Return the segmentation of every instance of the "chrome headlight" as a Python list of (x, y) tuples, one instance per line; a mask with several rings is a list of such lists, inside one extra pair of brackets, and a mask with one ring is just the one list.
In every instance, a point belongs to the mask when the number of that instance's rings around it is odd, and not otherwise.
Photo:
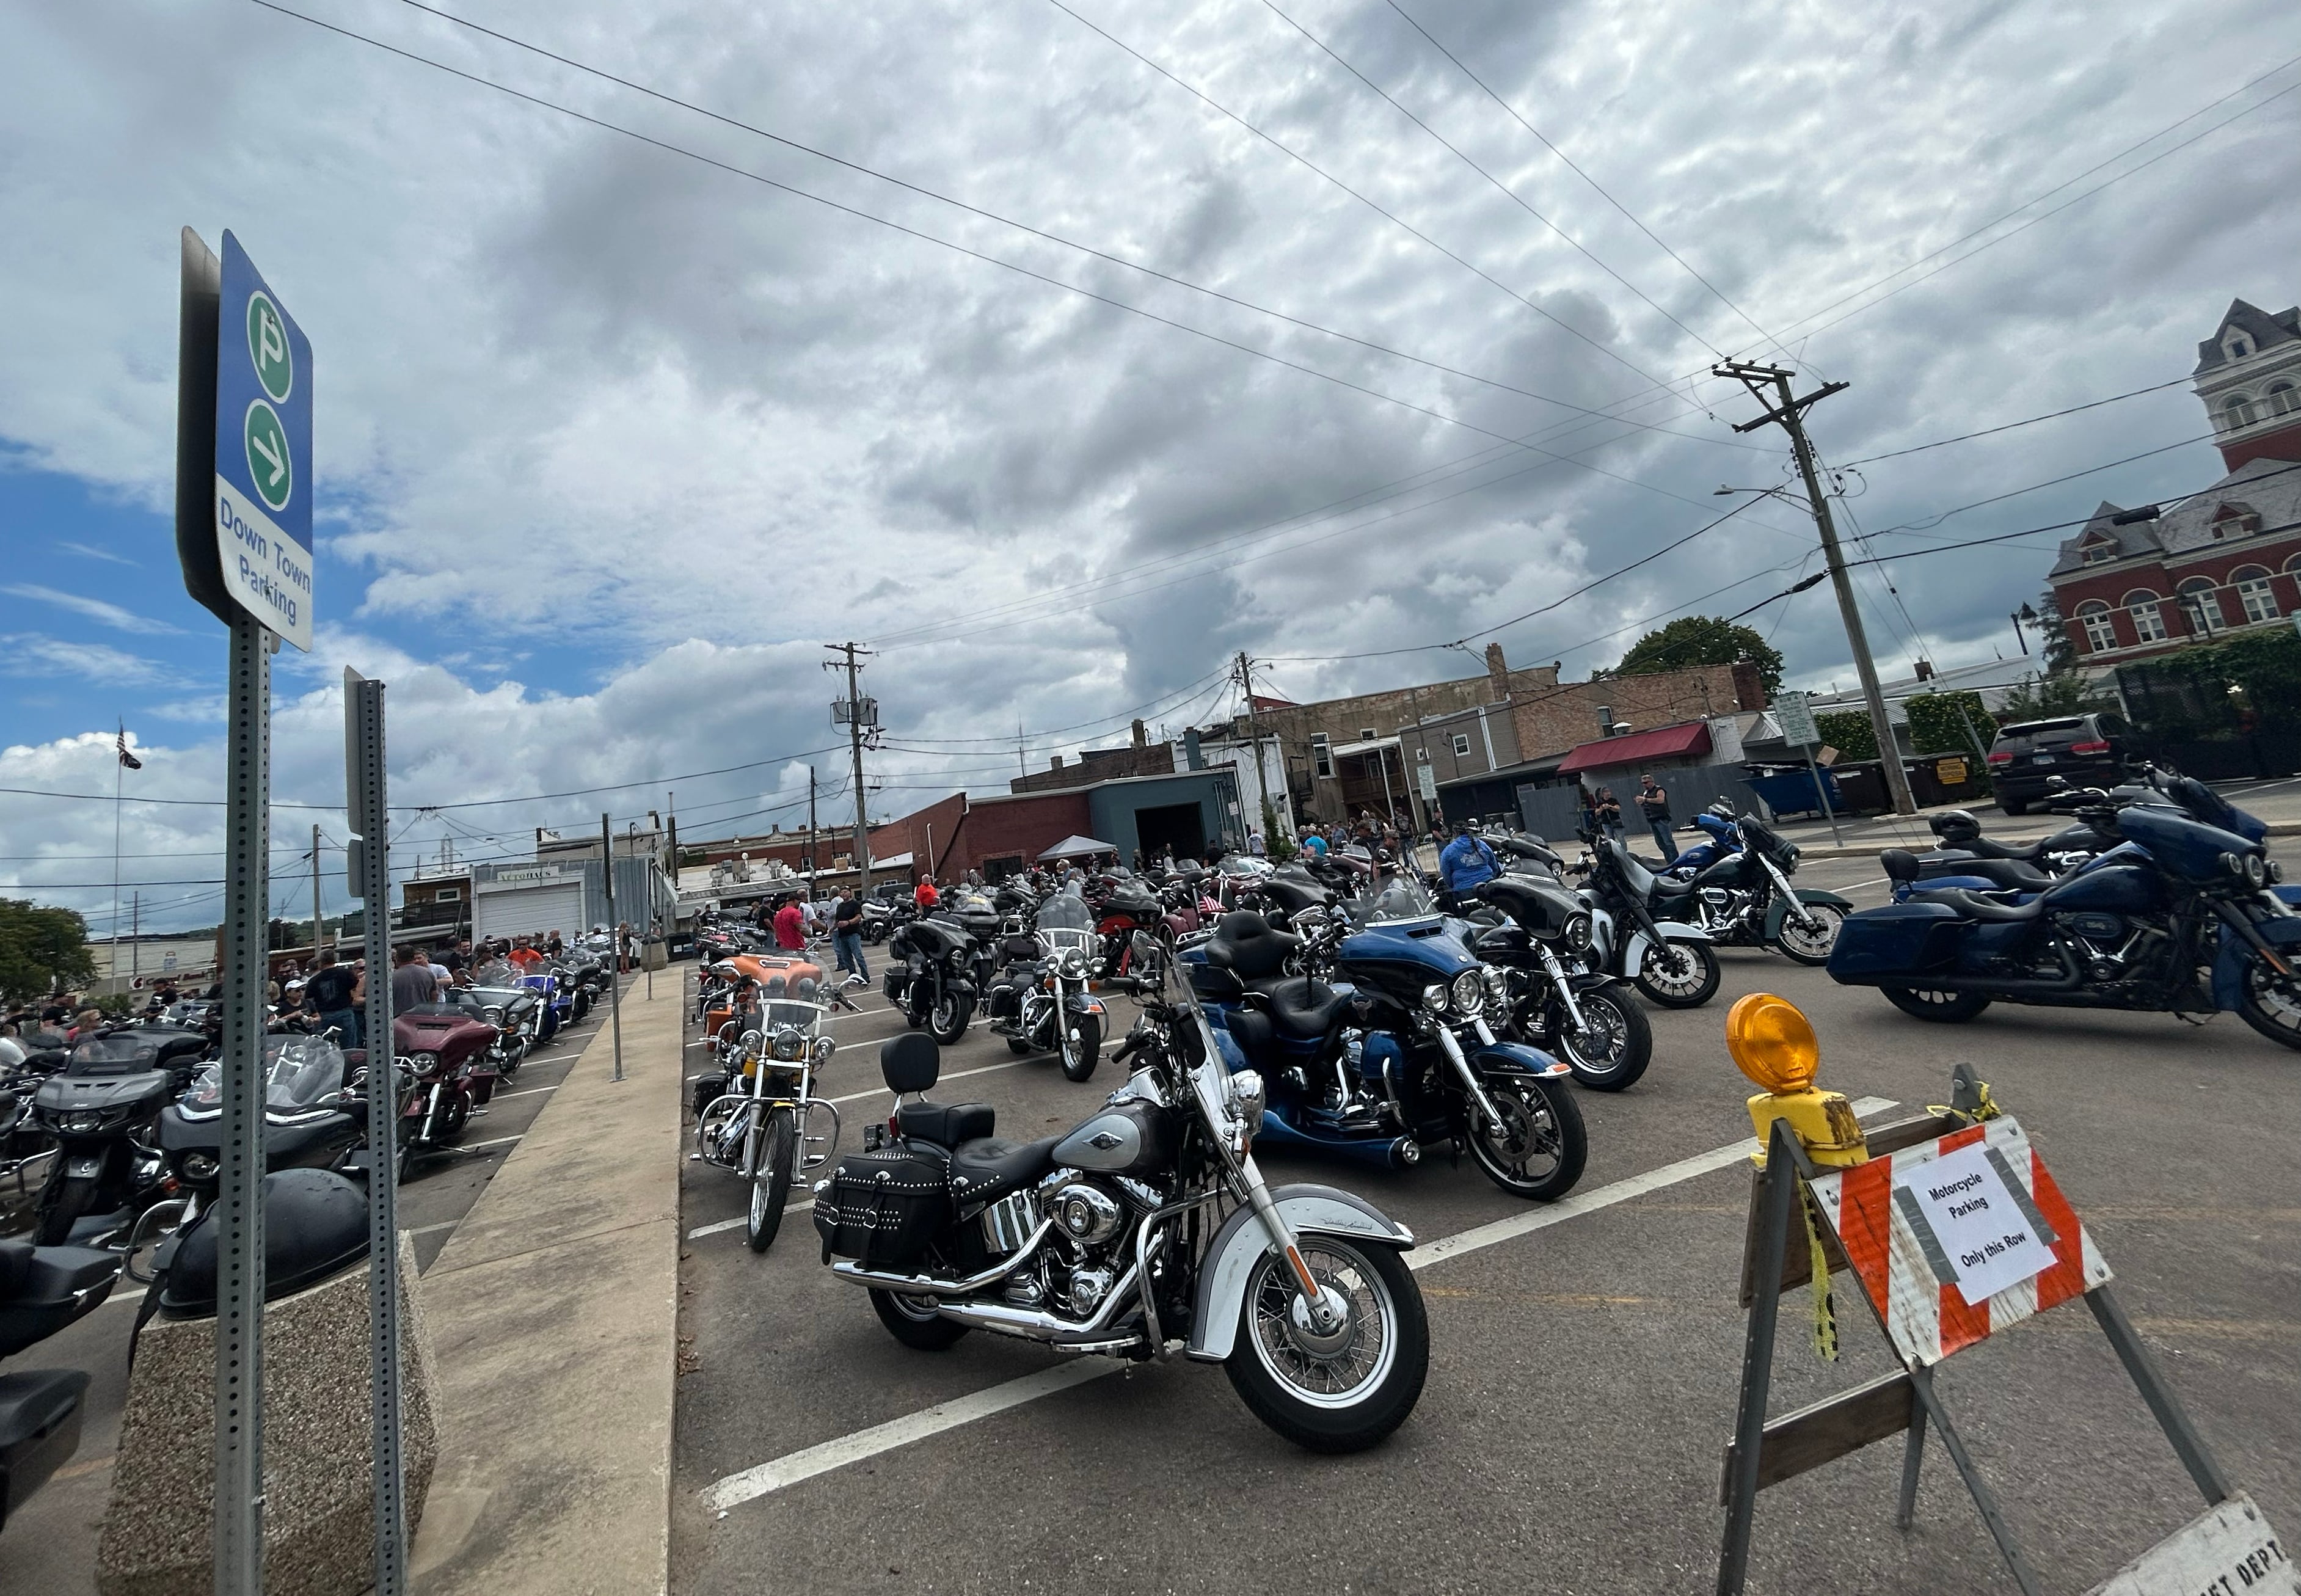
[(1251, 1136), (1259, 1128), (1267, 1103), (1267, 1088), (1259, 1073), (1252, 1069), (1244, 1069), (1228, 1076), (1228, 1107)]
[(2219, 863), (2225, 872), (2235, 877), (2242, 877), (2244, 873), (2244, 863), (2242, 858), (2235, 853), (2225, 851), (2220, 855)]
[(2267, 870), (2265, 861), (2259, 854), (2250, 854), (2245, 856), (2243, 867), (2246, 879), (2249, 886), (2257, 889), (2263, 886), (2267, 880)]
[(811, 1042), (814, 1063), (818, 1066), (829, 1060), (836, 1050), (835, 1040), (828, 1036), (818, 1036)]
[(1794, 871), (1798, 863), (1801, 852), (1799, 846), (1795, 844), (1784, 844), (1778, 851), (1778, 861), (1780, 867), (1786, 871)]
[(1424, 1005), (1432, 1011), (1441, 1014), (1446, 1013), (1449, 1007), (1449, 988), (1443, 983), (1435, 983), (1425, 988), (1421, 996)]
[(1481, 972), (1490, 997), (1497, 1002), (1507, 999), (1509, 990), (1508, 975), (1501, 966), (1488, 965), (1481, 967)]
[(1594, 940), (1593, 918), (1587, 913), (1577, 913), (1568, 915), (1561, 929), (1560, 940), (1569, 951), (1578, 954), (1588, 950)]
[(2274, 860), (2270, 860), (2265, 863), (2266, 879), (2270, 884), (2281, 883), (2284, 874), (2280, 862)]
[(1067, 977), (1077, 978), (1085, 975), (1087, 965), (1086, 956), (1083, 949), (1072, 948), (1066, 951), (1061, 957), (1060, 967), (1061, 973)]
[(787, 1063), (798, 1061), (806, 1052), (807, 1040), (796, 1028), (787, 1026), (778, 1030), (772, 1043), (772, 1056), (777, 1062)]
[(58, 1117), (58, 1128), (65, 1133), (84, 1134), (96, 1132), (102, 1126), (104, 1116), (100, 1111), (71, 1111)]
[(1476, 967), (1460, 972), (1450, 983), (1451, 1005), (1462, 1018), (1474, 1017), (1483, 1009), (1486, 991)]
[(190, 1179), (203, 1181), (215, 1177), (220, 1166), (219, 1160), (213, 1156), (204, 1152), (193, 1151), (186, 1154), (182, 1161), (182, 1169), (185, 1175)]
[(412, 1055), (409, 1061), (419, 1073), (430, 1070), (438, 1066), (439, 1059), (436, 1052), (420, 1051)]

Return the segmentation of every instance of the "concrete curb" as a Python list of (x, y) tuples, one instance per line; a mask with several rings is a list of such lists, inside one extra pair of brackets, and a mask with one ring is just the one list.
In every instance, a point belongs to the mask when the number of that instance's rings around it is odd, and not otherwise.
[(612, 1026), (604, 1024), (457, 1229), (423, 1281), (439, 1366), (439, 1463), (412, 1559), (414, 1589), (427, 1596), (644, 1596), (666, 1590), (675, 1362), (683, 982), (675, 971), (648, 1002), (638, 982), (623, 995), (624, 1082), (612, 1081)]
[[(1907, 839), (1881, 839), (1865, 845), (1800, 845), (1801, 863), (1810, 863), (1862, 859), (1874, 862), (1880, 849), (1912, 845)], [(1990, 828), (1987, 834), (1999, 840), (2011, 842), (2028, 841), (2050, 833)], [(2272, 839), (2301, 835), (2301, 822), (2278, 821), (2266, 823), (2267, 835)], [(1914, 847), (1912, 851), (1924, 851)]]

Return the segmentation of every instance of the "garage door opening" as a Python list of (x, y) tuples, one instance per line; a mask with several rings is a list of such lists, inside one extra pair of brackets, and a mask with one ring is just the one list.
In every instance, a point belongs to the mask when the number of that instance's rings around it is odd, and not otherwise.
[(1135, 823), (1140, 848), (1146, 861), (1159, 858), (1170, 853), (1177, 858), (1204, 858), (1206, 840), (1201, 805), (1194, 803), (1142, 808), (1135, 812)]

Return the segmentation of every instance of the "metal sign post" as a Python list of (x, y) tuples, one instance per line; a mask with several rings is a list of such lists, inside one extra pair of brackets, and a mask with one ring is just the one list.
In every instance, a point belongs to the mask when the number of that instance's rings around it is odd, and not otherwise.
[(179, 398), (175, 539), (188, 592), (230, 626), (226, 883), (222, 968), (221, 1166), (214, 1214), (218, 1262), (214, 1407), (213, 1570), (217, 1596), (259, 1596), (263, 1587), (262, 1316), (264, 1296), (263, 1049), (269, 909), (269, 729), (271, 657), (282, 638), (308, 651), (313, 631), (311, 347), (230, 231), (221, 261), (188, 227), (180, 233)]
[(1814, 752), (1820, 739), (1807, 695), (1800, 692), (1786, 692), (1777, 695), (1772, 708), (1786, 741), (1802, 747), (1820, 802), (1831, 830), (1834, 841), (1842, 846), (1843, 839)]
[(351, 830), (347, 873), (351, 893), (362, 900), (367, 976), (364, 1019), (369, 1163), (370, 1319), (371, 1323), (374, 1596), (404, 1596), (407, 1575), (402, 1424), (398, 1257), (395, 1193), (398, 1172), (399, 1083), (393, 1027), (389, 914), (389, 886), (383, 681), (366, 680), (347, 666), (344, 673), (347, 795)]
[(620, 1082), (623, 1078), (619, 1000), (623, 939), (616, 915), (613, 875), (612, 826), (610, 815), (602, 813), (603, 876), (611, 946), (610, 972), (611, 1015), (614, 1081)]

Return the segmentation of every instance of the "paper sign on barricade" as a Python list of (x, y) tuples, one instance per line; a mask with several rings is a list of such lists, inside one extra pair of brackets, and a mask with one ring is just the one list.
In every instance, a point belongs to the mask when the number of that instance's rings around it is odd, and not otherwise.
[(1997, 1331), (2108, 1282), (2113, 1274), (2014, 1120), (2004, 1116), (1852, 1167), (1820, 1174), (1810, 1183), (1817, 1205), (1881, 1316), (1897, 1352), (1928, 1366)]

